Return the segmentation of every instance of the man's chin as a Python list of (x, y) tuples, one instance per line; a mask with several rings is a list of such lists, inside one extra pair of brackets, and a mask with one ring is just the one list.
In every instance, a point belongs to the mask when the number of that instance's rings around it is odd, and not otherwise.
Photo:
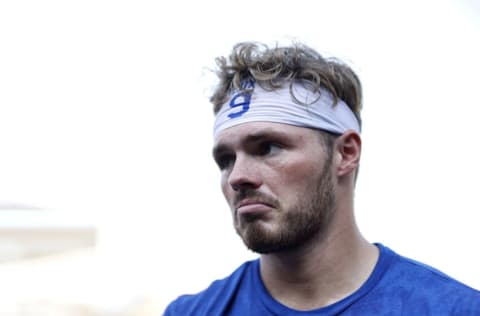
[(270, 243), (251, 241), (252, 240), (249, 241), (243, 240), (247, 248), (252, 251), (259, 254), (268, 254), (279, 251), (278, 247), (277, 246)]
[(247, 248), (252, 251), (261, 254), (266, 254), (274, 252), (281, 250), (282, 246), (280, 241), (274, 236), (273, 232), (266, 230), (262, 225), (252, 223), (242, 229), (237, 229), (237, 233), (242, 239)]

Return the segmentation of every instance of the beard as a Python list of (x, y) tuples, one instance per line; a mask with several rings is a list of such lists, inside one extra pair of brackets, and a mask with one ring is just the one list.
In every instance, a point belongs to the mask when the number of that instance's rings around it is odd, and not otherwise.
[[(268, 229), (261, 223), (261, 219), (257, 218), (244, 218), (239, 219), (234, 215), (234, 225), (237, 233), (242, 239), (247, 248), (257, 253), (264, 254), (291, 250), (299, 247), (305, 244), (309, 241), (325, 233), (333, 216), (335, 205), (334, 188), (332, 176), (330, 168), (332, 163), (331, 156), (326, 162), (321, 173), (313, 180), (311, 185), (306, 185), (307, 190), (303, 194), (298, 196), (295, 204), (288, 209), (280, 210), (277, 220), (279, 225), (273, 229)], [(245, 193), (245, 195), (252, 196), (257, 196), (253, 191), (251, 194)]]

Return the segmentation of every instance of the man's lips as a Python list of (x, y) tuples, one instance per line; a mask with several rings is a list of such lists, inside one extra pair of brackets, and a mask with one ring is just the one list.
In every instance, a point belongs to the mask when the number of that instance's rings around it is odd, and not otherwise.
[(263, 213), (269, 212), (272, 208), (272, 205), (268, 203), (260, 201), (254, 200), (244, 200), (237, 203), (235, 208), (238, 215), (259, 215)]

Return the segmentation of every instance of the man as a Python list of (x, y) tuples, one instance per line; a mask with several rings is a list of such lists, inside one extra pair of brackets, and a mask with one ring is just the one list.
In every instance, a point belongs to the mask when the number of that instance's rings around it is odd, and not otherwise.
[(223, 193), (231, 209), (235, 228), (247, 247), (260, 254), (260, 258), (243, 264), (227, 278), (213, 282), (207, 289), (195, 295), (183, 295), (169, 305), (164, 315), (240, 315), (300, 315), (480, 315), (480, 293), (432, 268), (401, 256), (381, 244), (371, 244), (361, 234), (355, 221), (353, 197), (361, 150), (361, 83), (352, 70), (338, 61), (326, 59), (307, 46), (296, 44), (289, 47), (268, 47), (251, 42), (236, 45), (229, 58), (217, 58), (219, 83), (211, 99), (216, 113), (213, 156), (221, 171)]

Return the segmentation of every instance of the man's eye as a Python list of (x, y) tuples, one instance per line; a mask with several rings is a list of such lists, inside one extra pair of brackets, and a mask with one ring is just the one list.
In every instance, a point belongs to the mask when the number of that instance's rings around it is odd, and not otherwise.
[(217, 157), (215, 160), (220, 170), (223, 170), (231, 166), (233, 163), (235, 159), (234, 159), (233, 155), (224, 155)]
[(260, 155), (265, 155), (274, 154), (278, 152), (281, 148), (279, 145), (271, 142), (264, 142), (266, 143), (261, 143), (258, 148), (258, 152), (256, 152)]

